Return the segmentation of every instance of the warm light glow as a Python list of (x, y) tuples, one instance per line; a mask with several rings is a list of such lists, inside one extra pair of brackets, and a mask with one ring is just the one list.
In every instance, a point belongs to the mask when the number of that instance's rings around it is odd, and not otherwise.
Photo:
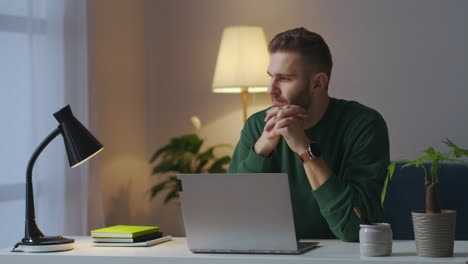
[(97, 151), (93, 154), (88, 157), (80, 162), (72, 166), (71, 168), (74, 168), (82, 164), (96, 155), (104, 149), (103, 147)]
[[(213, 88), (213, 92), (218, 93), (241, 93), (242, 89), (243, 88), (237, 87), (228, 87), (224, 88)], [(266, 92), (268, 88), (269, 87), (248, 87), (247, 89), (249, 93), (259, 93)]]
[(218, 93), (240, 93), (242, 88), (248, 88), (248, 92), (266, 92), (270, 79), (266, 72), (269, 64), (269, 57), (265, 35), (263, 29), (257, 26), (232, 26), (224, 29), (218, 54), (213, 82), (212, 84), (213, 92)]

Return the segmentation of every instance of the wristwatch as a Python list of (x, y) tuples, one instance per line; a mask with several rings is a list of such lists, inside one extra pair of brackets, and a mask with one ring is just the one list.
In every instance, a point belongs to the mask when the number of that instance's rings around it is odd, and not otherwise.
[(313, 143), (309, 144), (304, 152), (298, 156), (298, 157), (302, 164), (303, 163), (308, 160), (312, 160), (317, 158), (320, 157), (321, 154), (319, 144), (316, 142), (311, 142)]

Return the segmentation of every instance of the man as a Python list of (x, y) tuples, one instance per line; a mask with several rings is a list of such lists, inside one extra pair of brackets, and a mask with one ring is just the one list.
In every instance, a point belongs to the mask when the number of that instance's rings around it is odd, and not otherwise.
[(356, 102), (337, 99), (328, 96), (328, 87), (333, 63), (329, 49), (321, 36), (302, 28), (297, 28), (279, 34), (269, 43), (270, 61), (268, 69), (271, 81), (268, 91), (272, 99), (273, 106), (251, 116), (242, 131), (240, 140), (235, 149), (229, 171), (235, 173), (283, 172), (288, 174), (289, 179), (296, 231), (298, 238), (312, 238), (316, 239), (337, 238), (346, 241), (358, 241), (359, 221), (353, 210), (356, 206), (366, 213), (370, 221), (376, 221), (382, 214), (380, 196), (389, 162), (389, 145), (387, 128), (384, 120), (378, 112)]

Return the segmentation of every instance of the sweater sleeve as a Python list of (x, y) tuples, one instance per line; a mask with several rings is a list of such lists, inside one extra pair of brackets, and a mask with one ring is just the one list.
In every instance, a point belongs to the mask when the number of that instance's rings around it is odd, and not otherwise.
[(254, 150), (254, 146), (257, 140), (247, 127), (242, 130), (240, 139), (235, 149), (228, 171), (230, 173), (251, 173), (268, 172), (272, 172), (272, 157), (264, 157), (257, 154)]
[(353, 207), (358, 207), (367, 214), (369, 221), (374, 222), (378, 220), (382, 214), (382, 210), (379, 198), (382, 190), (388, 164), (389, 164), (389, 143), (387, 127), (382, 117), (379, 115), (371, 121), (364, 121), (352, 128), (353, 132), (349, 138), (345, 139), (346, 145), (344, 150), (342, 168), (338, 175), (336, 172), (323, 184), (312, 192), (320, 208), (320, 211), (327, 221), (331, 230), (337, 238), (346, 241), (358, 241), (359, 237), (359, 220), (353, 211)]

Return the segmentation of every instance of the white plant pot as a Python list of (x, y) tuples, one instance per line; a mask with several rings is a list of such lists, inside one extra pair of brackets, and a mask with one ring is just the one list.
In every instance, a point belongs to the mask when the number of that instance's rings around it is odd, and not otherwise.
[(441, 213), (425, 213), (425, 209), (420, 211), (413, 211), (412, 214), (413, 223), (417, 252), (418, 256), (425, 257), (449, 257), (453, 256), (453, 252), (456, 221), (456, 211), (452, 210), (441, 210)]

